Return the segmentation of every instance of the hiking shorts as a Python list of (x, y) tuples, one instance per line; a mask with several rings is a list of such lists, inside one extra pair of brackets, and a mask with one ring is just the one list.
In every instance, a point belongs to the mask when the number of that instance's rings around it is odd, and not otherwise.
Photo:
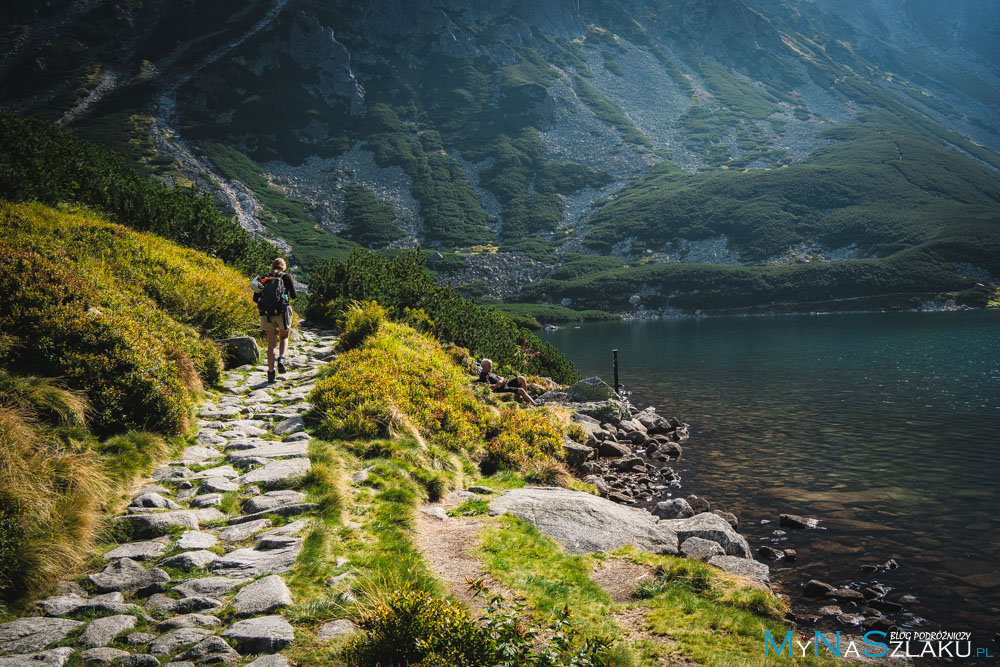
[(289, 305), (286, 309), (284, 316), (280, 315), (260, 315), (260, 326), (263, 331), (285, 331), (291, 329), (293, 320), (293, 313), (292, 309)]

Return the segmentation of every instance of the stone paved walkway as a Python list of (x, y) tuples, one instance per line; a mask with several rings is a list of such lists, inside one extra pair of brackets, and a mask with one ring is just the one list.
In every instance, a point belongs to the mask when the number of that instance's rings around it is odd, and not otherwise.
[(0, 625), (0, 667), (59, 667), (75, 656), (84, 663), (142, 667), (162, 665), (189, 667), (204, 663), (281, 667), (288, 664), (280, 652), (294, 642), (294, 628), (280, 613), (293, 599), (281, 575), (288, 573), (301, 549), (309, 511), (317, 508), (292, 486), (310, 471), (302, 413), (311, 407), (306, 400), (320, 366), (332, 359), (334, 338), (325, 332), (300, 330), (290, 348), (289, 371), (268, 385), (264, 366), (244, 367), (227, 372), (222, 393), (200, 406), (196, 443), (184, 450), (180, 460), (161, 465), (135, 494), (125, 514), (114, 520), (131, 539), (104, 554), (105, 567), (88, 575), (83, 585), (73, 581), (60, 583), (57, 595), (35, 603), (36, 615)]

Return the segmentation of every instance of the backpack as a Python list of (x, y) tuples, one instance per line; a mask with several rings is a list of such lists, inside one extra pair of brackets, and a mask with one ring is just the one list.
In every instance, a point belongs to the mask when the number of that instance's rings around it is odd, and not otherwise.
[(274, 315), (283, 314), (287, 305), (285, 286), (283, 279), (284, 274), (280, 273), (279, 274), (266, 276), (259, 281), (263, 289), (257, 296), (258, 308), (261, 315), (273, 316)]

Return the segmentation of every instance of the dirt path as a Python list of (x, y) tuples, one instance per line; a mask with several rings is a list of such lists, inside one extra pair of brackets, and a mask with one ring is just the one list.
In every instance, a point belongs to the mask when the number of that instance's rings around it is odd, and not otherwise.
[[(485, 571), (481, 560), (473, 554), (481, 542), (478, 534), (488, 524), (484, 519), (456, 517), (441, 519), (433, 515), (438, 508), (446, 511), (458, 505), (462, 499), (456, 498), (425, 507), (416, 515), (416, 544), (431, 569), (444, 584), (450, 594), (473, 610), (481, 611), (485, 605), (467, 591), (467, 581), (481, 578), (488, 588), (509, 600), (517, 599), (516, 594)], [(618, 558), (608, 558), (600, 563), (591, 577), (617, 604), (626, 605), (634, 601), (633, 594), (637, 586), (655, 576), (654, 568), (637, 564)], [(614, 614), (614, 618), (624, 632), (624, 638), (631, 643), (646, 642), (663, 648), (665, 655), (656, 663), (660, 667), (687, 667), (697, 664), (679, 656), (677, 643), (668, 638), (650, 633), (646, 628), (648, 609), (640, 606), (627, 606)]]
[[(492, 592), (501, 594), (506, 600), (514, 600), (516, 595), (484, 571), (482, 562), (471, 553), (480, 545), (479, 531), (487, 524), (480, 519), (452, 517), (442, 520), (422, 511), (417, 514), (416, 528), (417, 532), (416, 544), (430, 567), (445, 584), (450, 594), (472, 609), (480, 612), (485, 606), (484, 602), (475, 598), (467, 589), (467, 581), (481, 579)], [(423, 509), (441, 508), (446, 511), (458, 505), (460, 500), (447, 500)]]

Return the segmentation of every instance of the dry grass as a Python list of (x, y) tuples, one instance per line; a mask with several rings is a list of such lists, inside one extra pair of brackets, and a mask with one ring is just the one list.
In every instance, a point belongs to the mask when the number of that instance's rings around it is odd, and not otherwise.
[(98, 520), (98, 509), (110, 489), (95, 455), (90, 452), (62, 451), (44, 438), (34, 415), (23, 409), (0, 407), (0, 500), (4, 505), (8, 519), (0, 529), (5, 533), (0, 539), (5, 552), (0, 555), (0, 591), (8, 598), (41, 588), (67, 571), (78, 567), (88, 554), (87, 545), (91, 544)]
[(89, 408), (84, 397), (63, 387), (59, 381), (35, 377), (16, 377), (0, 373), (0, 504), (0, 598), (15, 602), (48, 589), (54, 582), (77, 570), (88, 558), (100, 532), (99, 525), (105, 509), (114, 504), (138, 477), (145, 474), (168, 453), (169, 445), (157, 435), (133, 432), (99, 443), (84, 427)]

